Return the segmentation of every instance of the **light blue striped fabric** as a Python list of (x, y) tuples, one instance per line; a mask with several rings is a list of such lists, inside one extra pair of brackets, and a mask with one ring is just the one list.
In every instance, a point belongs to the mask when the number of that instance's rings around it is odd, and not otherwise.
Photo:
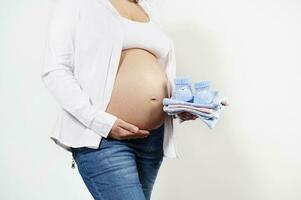
[[(172, 115), (177, 116), (177, 114), (185, 111), (191, 113), (195, 115), (201, 120), (210, 128), (212, 129), (216, 124), (224, 108), (227, 104), (223, 104), (222, 101), (222, 97), (220, 93), (221, 92), (215, 91), (213, 92), (214, 96), (211, 103), (207, 104), (199, 104), (190, 102), (180, 101), (174, 98), (175, 97), (168, 98), (164, 98), (163, 101), (163, 109), (168, 115)], [(194, 107), (200, 107), (213, 109), (215, 111), (214, 112), (210, 114), (195, 110)], [(170, 108), (169, 105), (176, 105), (174, 104), (180, 105), (184, 105), (190, 107), (192, 109), (185, 107)], [(180, 123), (184, 122), (180, 118)]]
[[(193, 109), (185, 108), (170, 108), (167, 106), (163, 106), (163, 110), (169, 115), (176, 115), (179, 113), (186, 111), (195, 115), (205, 123), (208, 127), (212, 129), (216, 124), (218, 120), (220, 117), (221, 112), (223, 111), (224, 107), (222, 104), (214, 113), (210, 114), (205, 113), (200, 111), (197, 111)], [(180, 118), (180, 123), (184, 122), (181, 119)]]

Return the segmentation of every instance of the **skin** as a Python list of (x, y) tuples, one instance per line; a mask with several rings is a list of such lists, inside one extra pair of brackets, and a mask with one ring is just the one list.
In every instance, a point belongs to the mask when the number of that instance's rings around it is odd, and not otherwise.
[(178, 114), (179, 118), (183, 120), (184, 121), (190, 120), (194, 120), (199, 117), (197, 117), (197, 116), (192, 114), (188, 112), (182, 112)]
[[(119, 140), (125, 140), (143, 138), (148, 137), (150, 130), (157, 128), (163, 123), (166, 114), (163, 110), (162, 99), (168, 96), (171, 86), (157, 61), (157, 57), (145, 49), (132, 48), (134, 49), (126, 49), (122, 51), (120, 62), (113, 90), (111, 100), (106, 110), (108, 112), (118, 117), (113, 126), (108, 136), (109, 137)], [(111, 3), (120, 14), (120, 15), (133, 21), (148, 22), (149, 18), (144, 11), (135, 1), (117, 0), (110, 0)], [(178, 113), (178, 117), (184, 121), (191, 120), (195, 120), (197, 117), (187, 112)], [(142, 81), (140, 77), (145, 77)], [(133, 115), (133, 110), (135, 110), (135, 115)]]

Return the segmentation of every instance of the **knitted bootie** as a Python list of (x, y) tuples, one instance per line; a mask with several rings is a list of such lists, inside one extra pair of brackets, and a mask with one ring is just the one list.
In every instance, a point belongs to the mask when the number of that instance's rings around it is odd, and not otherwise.
[(210, 83), (212, 83), (208, 80), (204, 80), (206, 81), (202, 81), (194, 83), (195, 95), (194, 93), (193, 103), (202, 104), (208, 104), (212, 101), (213, 97), (213, 95), (211, 91), (209, 90), (210, 88)]
[(193, 100), (193, 94), (192, 90), (191, 81), (189, 77), (176, 77), (175, 79), (174, 77), (175, 88), (173, 92), (173, 94), (171, 98), (174, 99), (181, 101), (192, 102)]

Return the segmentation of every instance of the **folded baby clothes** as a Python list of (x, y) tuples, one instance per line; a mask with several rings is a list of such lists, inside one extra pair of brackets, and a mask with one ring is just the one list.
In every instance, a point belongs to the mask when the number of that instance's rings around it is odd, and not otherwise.
[(171, 104), (167, 106), (166, 107), (170, 109), (175, 108), (184, 108), (191, 109), (202, 112), (210, 114), (214, 112), (215, 110), (213, 109), (201, 107), (191, 106), (187, 105), (175, 104)]
[[(225, 106), (218, 107), (218, 109), (212, 114), (207, 114), (199, 111), (193, 110), (195, 109), (179, 108), (169, 108), (169, 106), (164, 106), (163, 109), (169, 115), (174, 115), (176, 116), (177, 114), (185, 111), (191, 113), (195, 115), (205, 123), (208, 127), (212, 129), (216, 124), (224, 107)], [(179, 118), (179, 123), (181, 123), (184, 121)]]
[(169, 106), (164, 106), (163, 109), (163, 111), (167, 112), (169, 114), (177, 114), (185, 111), (188, 112), (192, 113), (192, 114), (201, 116), (209, 119), (212, 118), (219, 118), (219, 116), (217, 112), (214, 112), (210, 114), (202, 112), (203, 111), (196, 110), (192, 108), (194, 107), (188, 108), (186, 107), (172, 108)]
[(224, 106), (228, 104), (227, 99), (226, 97), (221, 96), (220, 92), (216, 91), (213, 91), (213, 98), (211, 102), (207, 104), (201, 103), (203, 104), (190, 102), (185, 101), (181, 101), (176, 99), (172, 96), (171, 98), (164, 98), (163, 101), (163, 105), (166, 106), (175, 104), (186, 105), (197, 107), (207, 108), (212, 109), (217, 109), (219, 106), (224, 105)]
[[(182, 99), (179, 99), (176, 97), (181, 95), (175, 95), (176, 91), (173, 91), (173, 94), (171, 98), (164, 98), (163, 101), (163, 109), (167, 114), (171, 116), (178, 117), (178, 114), (182, 112), (188, 112), (196, 116), (205, 123), (208, 127), (212, 129), (216, 124), (225, 106), (229, 105), (228, 104), (227, 98), (221, 95), (222, 94), (218, 91), (212, 91), (212, 92), (208, 90), (211, 94), (211, 100), (210, 98), (205, 101), (194, 101), (190, 99), (189, 101), (186, 101)], [(179, 82), (180, 81), (175, 79), (185, 79), (181, 77), (174, 79)], [(184, 121), (179, 118), (179, 122), (181, 123)], [(181, 89), (176, 92), (181, 93)], [(190, 79), (188, 78), (186, 77), (186, 79)]]

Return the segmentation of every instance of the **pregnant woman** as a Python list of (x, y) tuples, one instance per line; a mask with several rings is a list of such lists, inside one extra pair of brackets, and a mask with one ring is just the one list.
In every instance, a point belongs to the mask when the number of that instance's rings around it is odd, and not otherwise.
[[(77, 165), (80, 174), (91, 195), (98, 200), (141, 200), (150, 199), (153, 186), (159, 169), (164, 157), (177, 157), (174, 141), (172, 118), (163, 112), (162, 100), (171, 96), (173, 85), (172, 80), (175, 76), (175, 62), (173, 44), (166, 34), (161, 30), (156, 13), (157, 0), (141, 0), (137, 2), (128, 0), (59, 0), (54, 8), (51, 19), (47, 45), (46, 64), (42, 74), (42, 78), (45, 84), (62, 107), (61, 113), (51, 136), (54, 142), (72, 153), (72, 157)], [(195, 115), (184, 112), (178, 115), (183, 120), (197, 119)]]

